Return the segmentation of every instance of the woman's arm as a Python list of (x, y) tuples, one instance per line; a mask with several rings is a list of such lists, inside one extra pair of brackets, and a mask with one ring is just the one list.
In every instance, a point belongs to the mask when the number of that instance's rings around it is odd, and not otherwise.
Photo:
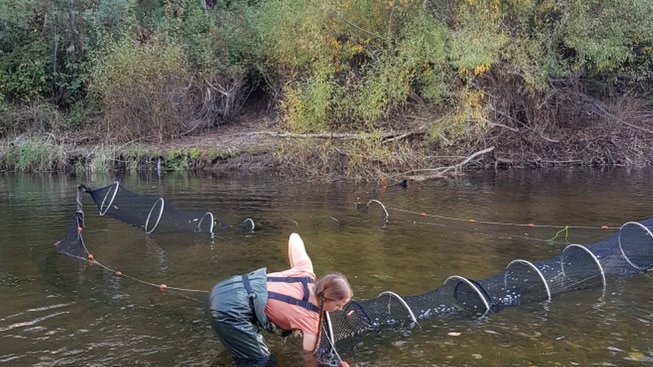
[(290, 267), (293, 268), (301, 268), (313, 274), (313, 267), (312, 262), (306, 251), (304, 243), (300, 235), (296, 233), (292, 233), (289, 238), (288, 243), (288, 252)]
[(304, 367), (317, 367), (318, 365), (317, 361), (315, 358), (313, 349), (316, 345), (316, 336), (314, 335), (304, 333), (303, 338), (303, 353)]

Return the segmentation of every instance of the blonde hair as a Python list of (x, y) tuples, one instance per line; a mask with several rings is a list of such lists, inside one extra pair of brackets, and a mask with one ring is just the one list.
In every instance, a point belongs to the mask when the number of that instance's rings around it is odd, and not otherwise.
[(333, 272), (327, 274), (315, 282), (314, 290), (319, 302), (319, 317), (318, 322), (319, 328), (313, 351), (315, 351), (319, 345), (322, 334), (322, 325), (324, 314), (323, 308), (325, 300), (339, 301), (353, 298), (353, 291), (347, 279), (342, 273), (337, 272)]
[(348, 281), (344, 275), (337, 272), (327, 274), (315, 282), (314, 291), (321, 305), (325, 299), (337, 301), (347, 299), (351, 299), (353, 296), (353, 291)]

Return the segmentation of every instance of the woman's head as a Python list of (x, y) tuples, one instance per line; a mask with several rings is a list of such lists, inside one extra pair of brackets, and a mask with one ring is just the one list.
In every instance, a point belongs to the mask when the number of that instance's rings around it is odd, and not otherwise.
[(340, 273), (329, 273), (316, 281), (314, 290), (323, 310), (326, 311), (332, 311), (341, 310), (344, 305), (350, 301), (353, 296), (353, 292), (349, 283), (344, 275)]

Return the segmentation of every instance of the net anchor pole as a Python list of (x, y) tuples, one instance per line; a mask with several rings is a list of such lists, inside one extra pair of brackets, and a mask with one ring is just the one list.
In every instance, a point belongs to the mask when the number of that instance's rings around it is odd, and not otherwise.
[(78, 230), (79, 228), (83, 228), (85, 227), (84, 222), (84, 218), (83, 205), (81, 201), (81, 193), (82, 191), (86, 191), (86, 187), (82, 184), (81, 184), (77, 186), (76, 199), (76, 218)]

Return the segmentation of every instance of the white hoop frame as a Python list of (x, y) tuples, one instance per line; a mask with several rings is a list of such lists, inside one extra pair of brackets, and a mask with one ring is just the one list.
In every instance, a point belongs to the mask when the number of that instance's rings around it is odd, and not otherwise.
[(478, 287), (477, 285), (465, 278), (460, 276), (454, 275), (447, 278), (443, 284), (447, 284), (450, 281), (456, 281), (461, 282), (467, 285), (473, 289), (482, 301), (485, 307), (485, 310), (482, 315), (487, 314), (490, 310), (490, 305), (488, 300), (483, 293)]
[(653, 239), (653, 233), (645, 226), (638, 222), (630, 221), (625, 223), (621, 226), (618, 238), (619, 244), (619, 248), (621, 253), (624, 258), (630, 265), (639, 270), (643, 270), (644, 271), (650, 269), (651, 265), (653, 265), (653, 261), (649, 266), (641, 266), (636, 264), (631, 261), (624, 251), (621, 238), (621, 234), (624, 228), (629, 225), (635, 225), (639, 227), (645, 231), (648, 235), (650, 237)]
[(526, 260), (520, 259), (516, 259), (511, 261), (506, 268), (506, 271), (504, 277), (504, 284), (507, 289), (507, 280), (508, 272), (509, 268), (515, 264), (520, 264), (528, 266), (532, 270), (536, 273), (544, 285), (546, 291), (547, 297), (546, 302), (550, 301), (552, 297), (551, 293), (550, 288), (542, 272), (531, 262)]
[[(146, 220), (144, 229), (147, 234), (151, 234), (156, 228), (160, 222), (164, 209), (165, 203), (163, 198), (158, 198), (155, 202), (150, 211)], [(160, 202), (160, 206), (161, 208), (158, 215), (156, 222), (152, 228), (151, 230), (148, 230), (150, 220), (155, 207), (156, 207), (158, 202)]]
[(214, 217), (212, 213), (210, 212), (206, 212), (201, 218), (198, 223), (197, 226), (197, 231), (201, 233), (202, 232), (201, 228), (202, 224), (207, 216), (208, 216), (210, 220), (210, 225), (209, 232), (212, 236), (214, 233), (213, 231), (214, 227)]
[(112, 189), (110, 188), (105, 195), (102, 202), (100, 206), (99, 215), (103, 216), (107, 213), (114, 201), (118, 191), (119, 187), (119, 183), (120, 182), (116, 181), (110, 186), (113, 187), (115, 186), (115, 189), (113, 189), (113, 194), (110, 201), (106, 206), (106, 209), (104, 209), (106, 200), (111, 192)]
[(404, 300), (403, 298), (394, 292), (390, 291), (385, 291), (380, 293), (379, 293), (378, 297), (380, 297), (384, 295), (390, 295), (388, 296), (397, 298), (400, 303), (408, 312), (412, 320), (411, 327), (416, 324), (421, 327), (421, 326), (418, 322), (413, 311), (412, 310)]
[(587, 247), (577, 244), (570, 244), (563, 249), (561, 256), (561, 265), (563, 276), (567, 277), (565, 270), (565, 264), (564, 257), (566, 252), (570, 249), (577, 248), (581, 249), (587, 253), (593, 260), (597, 266), (600, 272), (602, 280), (602, 285), (605, 290), (606, 284), (607, 283), (605, 273), (601, 264), (598, 259)]

